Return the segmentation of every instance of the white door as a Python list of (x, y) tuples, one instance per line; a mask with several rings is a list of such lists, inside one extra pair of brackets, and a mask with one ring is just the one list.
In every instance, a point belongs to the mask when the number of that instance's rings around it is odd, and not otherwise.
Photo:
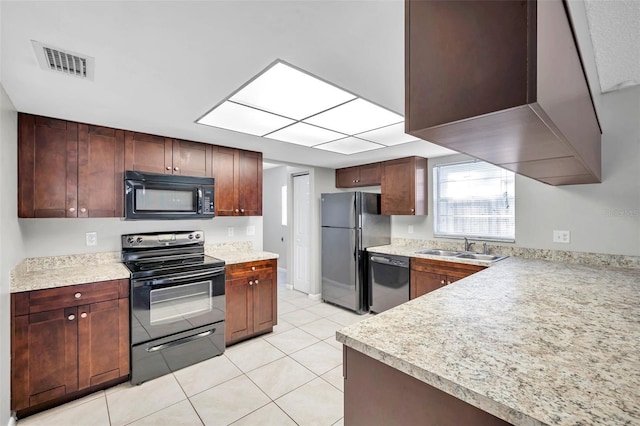
[(311, 290), (310, 257), (310, 242), (311, 238), (310, 215), (310, 178), (309, 174), (293, 175), (293, 228), (294, 232), (293, 239), (293, 289), (309, 294)]

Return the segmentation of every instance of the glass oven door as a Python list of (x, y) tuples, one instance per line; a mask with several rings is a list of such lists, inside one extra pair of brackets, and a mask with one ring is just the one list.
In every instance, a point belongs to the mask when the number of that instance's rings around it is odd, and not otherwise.
[(133, 279), (131, 292), (132, 344), (140, 343), (225, 320), (225, 267), (138, 279)]

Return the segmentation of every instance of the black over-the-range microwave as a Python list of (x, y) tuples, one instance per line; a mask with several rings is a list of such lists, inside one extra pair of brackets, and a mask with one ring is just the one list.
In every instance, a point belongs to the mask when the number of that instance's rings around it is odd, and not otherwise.
[(214, 218), (214, 178), (146, 173), (134, 171), (125, 171), (124, 181), (125, 191), (125, 220), (201, 219)]

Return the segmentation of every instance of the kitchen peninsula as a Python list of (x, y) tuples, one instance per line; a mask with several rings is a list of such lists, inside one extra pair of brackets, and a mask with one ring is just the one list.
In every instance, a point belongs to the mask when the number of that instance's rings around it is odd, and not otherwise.
[[(426, 389), (425, 394), (457, 403), (495, 416), (495, 421), (482, 424), (500, 424), (502, 420), (516, 425), (640, 424), (640, 269), (599, 267), (515, 258), (509, 258), (469, 277), (337, 332), (337, 339), (345, 345), (345, 424), (387, 424), (391, 419), (410, 418), (412, 396), (405, 390), (395, 406), (393, 395), (398, 393), (393, 383), (413, 383), (409, 389)], [(413, 419), (425, 424), (434, 419), (451, 419), (451, 411), (441, 418), (437, 412), (456, 405), (430, 405), (436, 412), (427, 412), (427, 418)], [(357, 398), (356, 389), (371, 378), (372, 390)], [(390, 371), (397, 381), (383, 380)], [(427, 399), (418, 399), (420, 406), (429, 406)], [(356, 364), (367, 364), (369, 369), (363, 372)]]

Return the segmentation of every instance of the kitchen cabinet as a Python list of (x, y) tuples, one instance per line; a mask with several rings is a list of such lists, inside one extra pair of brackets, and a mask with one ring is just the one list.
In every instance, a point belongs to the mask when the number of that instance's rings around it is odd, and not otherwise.
[(405, 0), (405, 129), (407, 133), (425, 140), (475, 157), (551, 185), (594, 183), (601, 182), (601, 132), (566, 8), (562, 0), (508, 2), (482, 1), (431, 1)]
[(277, 322), (277, 259), (227, 265), (226, 288), (226, 309), (225, 336), (226, 344), (232, 344), (250, 337), (272, 331)]
[(18, 142), (18, 216), (25, 218), (64, 217), (118, 217), (122, 215), (123, 171), (124, 173), (124, 133), (120, 130), (19, 113)]
[(11, 375), (11, 408), (17, 411), (19, 416), (36, 412), (126, 380), (129, 372), (129, 280), (124, 279), (16, 293), (11, 294)]
[(427, 214), (427, 159), (419, 157), (408, 157), (386, 161), (382, 163), (381, 195), (381, 213), (384, 215), (423, 215)]
[(486, 268), (480, 266), (421, 258), (411, 258), (410, 265), (411, 270), (410, 275), (410, 300), (418, 297), (468, 276)]
[(127, 170), (165, 174), (173, 174), (190, 176), (213, 177), (212, 145), (181, 140), (127, 131), (125, 135), (125, 166)]
[(215, 186), (215, 207), (217, 216), (262, 216), (262, 154), (258, 152), (247, 151), (221, 147), (214, 147), (213, 155)]
[(381, 185), (381, 163), (371, 163), (362, 165), (338, 169), (336, 169), (336, 188), (349, 188), (371, 186)]

